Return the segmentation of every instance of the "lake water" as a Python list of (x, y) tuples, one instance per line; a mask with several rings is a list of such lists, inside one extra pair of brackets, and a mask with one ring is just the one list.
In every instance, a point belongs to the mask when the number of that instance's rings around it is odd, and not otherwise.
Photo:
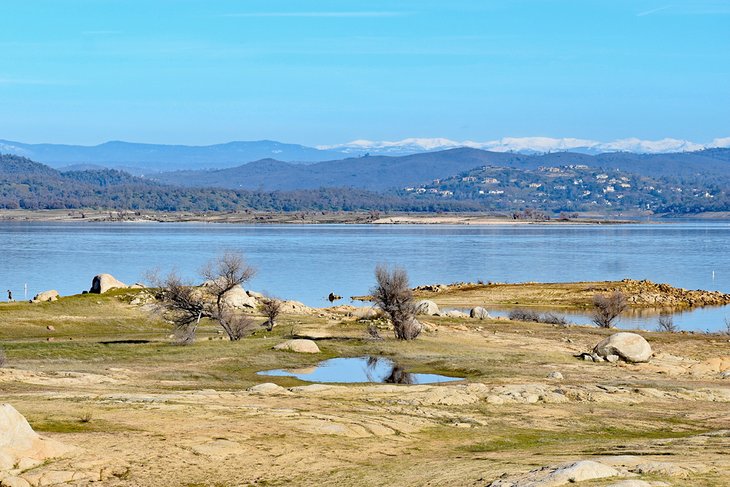
[(463, 378), (445, 376), (436, 374), (420, 373), (410, 373), (389, 359), (381, 357), (356, 357), (354, 358), (337, 358), (324, 361), (313, 367), (301, 369), (278, 369), (258, 372), (257, 375), (295, 377), (303, 381), (321, 383), (380, 383), (403, 384), (427, 384), (449, 382), (463, 380)]
[[(32, 223), (0, 222), (0, 290), (12, 289), (16, 298), (30, 297), (42, 290), (55, 289), (65, 296), (89, 289), (93, 275), (107, 271), (128, 284), (143, 279), (146, 272), (155, 268), (165, 271), (175, 268), (184, 276), (194, 280), (201, 265), (223, 250), (242, 251), (259, 272), (249, 287), (281, 297), (299, 300), (313, 306), (327, 305), (326, 296), (331, 292), (346, 296), (366, 294), (373, 283), (373, 269), (377, 263), (399, 264), (408, 271), (413, 285), (477, 280), (502, 282), (648, 279), (690, 289), (730, 291), (730, 222), (689, 222), (669, 224), (599, 225), (538, 225), (447, 226), (435, 225), (264, 225), (128, 223)], [(704, 312), (702, 319), (685, 325), (685, 329), (719, 329), (730, 310), (716, 309)]]

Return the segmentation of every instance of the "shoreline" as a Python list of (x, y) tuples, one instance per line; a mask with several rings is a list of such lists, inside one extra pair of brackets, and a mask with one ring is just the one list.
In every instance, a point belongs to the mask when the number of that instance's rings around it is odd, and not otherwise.
[[(412, 225), (525, 225), (532, 224), (563, 225), (593, 225), (650, 223), (657, 224), (674, 222), (636, 217), (605, 217), (598, 215), (588, 215), (567, 219), (536, 220), (524, 219), (515, 219), (505, 214), (473, 213), (402, 213), (382, 214), (378, 212), (224, 212), (217, 213), (132, 211), (85, 210), (0, 210), (0, 222), (51, 222), (66, 223), (71, 222), (88, 223), (212, 223), (245, 224), (310, 224), (314, 225), (335, 224)], [(708, 219), (697, 218), (703, 222)]]

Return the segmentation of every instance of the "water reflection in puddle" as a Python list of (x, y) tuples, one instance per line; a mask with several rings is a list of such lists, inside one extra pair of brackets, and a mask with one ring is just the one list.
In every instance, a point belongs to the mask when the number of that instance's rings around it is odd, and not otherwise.
[(430, 384), (463, 380), (462, 378), (445, 376), (436, 374), (410, 373), (390, 359), (379, 357), (357, 357), (355, 358), (335, 358), (321, 362), (313, 367), (298, 369), (278, 369), (258, 372), (257, 375), (294, 377), (304, 381), (322, 383), (380, 383), (403, 384)]

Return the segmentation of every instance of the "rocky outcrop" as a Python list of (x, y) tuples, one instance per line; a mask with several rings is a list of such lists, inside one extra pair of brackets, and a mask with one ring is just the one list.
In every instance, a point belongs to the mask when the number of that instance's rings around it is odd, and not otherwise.
[(416, 313), (419, 315), (437, 316), (440, 314), (440, 310), (438, 306), (435, 302), (428, 300), (423, 300), (416, 303)]
[(55, 290), (48, 290), (37, 294), (31, 301), (35, 303), (42, 302), (47, 302), (56, 301), (60, 297), (59, 293)]
[(635, 333), (621, 332), (612, 335), (598, 343), (593, 349), (593, 353), (602, 358), (609, 361), (611, 356), (617, 356), (627, 362), (635, 363), (648, 362), (651, 358), (653, 352), (650, 345), (642, 336)]
[(675, 308), (680, 307), (693, 307), (723, 305), (730, 304), (730, 294), (725, 294), (718, 291), (690, 290), (674, 287), (667, 284), (659, 284), (646, 280), (639, 280), (623, 279), (621, 287), (617, 289), (626, 295), (629, 305)]
[(470, 318), (482, 320), (485, 319), (490, 319), (491, 317), (486, 309), (482, 307), (476, 307), (471, 309), (469, 314)]
[(590, 460), (584, 460), (576, 462), (540, 468), (532, 471), (524, 475), (497, 480), (488, 485), (490, 487), (555, 487), (585, 481), (615, 477), (621, 474), (617, 469), (601, 463)]
[(41, 437), (34, 432), (24, 417), (9, 404), (1, 404), (0, 409), (0, 472), (10, 470), (20, 466), (26, 469), (42, 464), (46, 459), (65, 455), (75, 449), (56, 441)]
[(109, 274), (101, 274), (94, 276), (92, 281), (92, 285), (88, 293), (102, 294), (110, 290), (115, 289), (120, 289), (127, 288), (127, 285), (122, 282), (118, 280), (113, 276)]
[(294, 352), (299, 353), (320, 353), (320, 350), (315, 342), (311, 340), (305, 339), (296, 339), (283, 342), (273, 347), (276, 350), (281, 350)]

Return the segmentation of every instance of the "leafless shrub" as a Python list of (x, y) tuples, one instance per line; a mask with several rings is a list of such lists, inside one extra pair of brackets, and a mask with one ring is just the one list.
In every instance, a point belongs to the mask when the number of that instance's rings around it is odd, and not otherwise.
[(266, 296), (262, 301), (260, 308), (261, 311), (267, 319), (265, 325), (268, 331), (272, 331), (276, 325), (276, 321), (281, 312), (283, 304), (281, 300), (274, 297)]
[(661, 313), (658, 319), (657, 326), (657, 331), (664, 332), (668, 332), (673, 333), (679, 331), (679, 327), (674, 324), (673, 317), (669, 314)]
[(509, 311), (508, 318), (513, 321), (532, 322), (540, 322), (540, 314), (532, 310), (528, 310), (520, 308), (516, 308)]
[(367, 333), (368, 333), (367, 337), (372, 340), (378, 340), (378, 341), (383, 339), (380, 335), (376, 325), (372, 324), (371, 323), (368, 327)]
[(257, 323), (251, 316), (240, 314), (227, 316), (228, 325), (231, 333), (230, 338), (232, 340), (239, 340), (253, 333), (258, 327)]
[(412, 293), (406, 271), (400, 268), (396, 268), (391, 271), (385, 265), (378, 265), (375, 270), (376, 285), (371, 291), (375, 304), (380, 307), (389, 318), (393, 325), (396, 338), (402, 340), (411, 340), (416, 338), (422, 330), (422, 326), (416, 319), (416, 311)]
[(730, 335), (730, 318), (726, 317), (727, 318), (724, 318), (725, 329), (723, 333), (726, 335)]
[(89, 423), (92, 421), (93, 417), (93, 413), (89, 411), (86, 411), (79, 416), (79, 422), (82, 423)]
[(201, 271), (201, 275), (206, 281), (204, 290), (184, 281), (174, 272), (163, 278), (152, 275), (148, 275), (151, 285), (157, 289), (157, 298), (162, 303), (175, 327), (176, 342), (180, 344), (191, 344), (195, 339), (195, 334), (202, 317), (218, 322), (231, 341), (240, 340), (250, 329), (250, 324), (246, 318), (230, 309), (224, 298), (227, 292), (251, 279), (255, 273), (254, 269), (246, 264), (243, 256), (233, 253), (225, 253), (207, 264)]
[(535, 322), (549, 324), (567, 325), (568, 323), (567, 319), (560, 315), (550, 312), (541, 315), (541, 314), (533, 310), (528, 310), (521, 308), (515, 308), (509, 312), (508, 316), (509, 320), (527, 322)]
[(568, 325), (568, 320), (564, 316), (549, 312), (550, 313), (546, 313), (540, 317), (540, 322), (548, 324), (564, 325)]
[(610, 328), (615, 319), (627, 308), (627, 301), (625, 295), (619, 291), (615, 291), (609, 295), (598, 294), (594, 296), (593, 301), (594, 309), (593, 322), (601, 328)]

